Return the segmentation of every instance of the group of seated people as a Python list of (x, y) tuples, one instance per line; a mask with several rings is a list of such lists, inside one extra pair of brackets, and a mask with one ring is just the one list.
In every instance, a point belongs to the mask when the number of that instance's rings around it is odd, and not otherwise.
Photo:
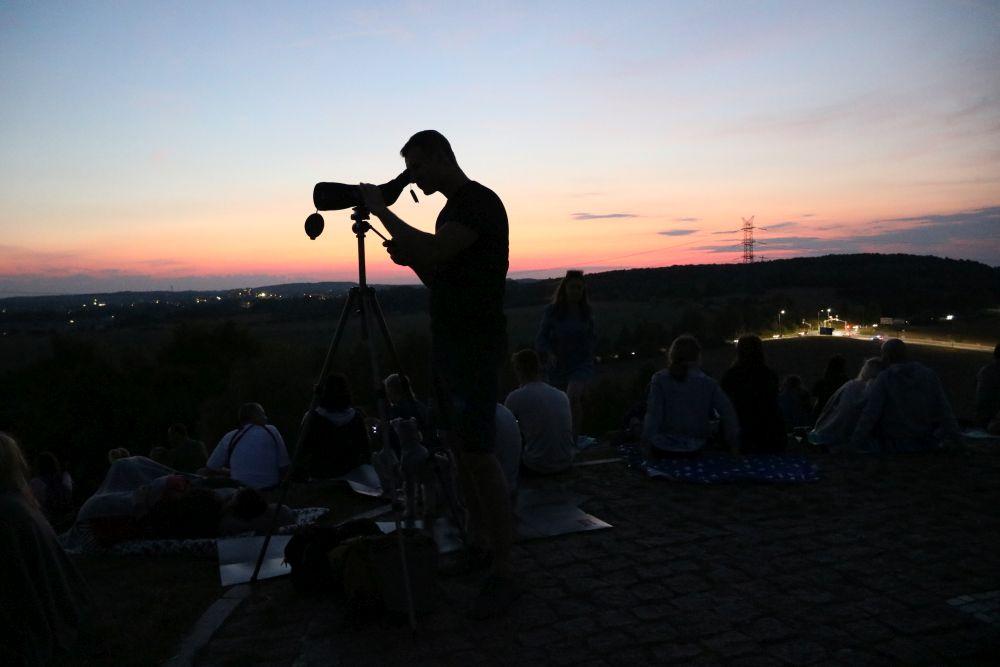
[[(960, 430), (937, 374), (923, 364), (909, 359), (906, 344), (897, 338), (884, 341), (880, 356), (866, 360), (856, 379), (848, 379), (844, 358), (836, 357), (814, 389), (815, 405), (795, 375), (785, 381), (779, 392), (778, 376), (765, 365), (762, 340), (755, 336), (744, 336), (737, 341), (735, 361), (718, 383), (700, 370), (700, 345), (693, 336), (678, 336), (668, 351), (668, 368), (655, 374), (650, 382), (640, 437), (650, 458), (698, 456), (715, 439), (731, 451), (746, 454), (773, 453), (784, 451), (790, 431), (808, 432), (808, 442), (834, 450), (885, 453), (927, 450), (958, 438)], [(999, 409), (997, 370), (1000, 348), (998, 344), (994, 362), (980, 372), (977, 400), (984, 422)]]
[[(880, 356), (865, 360), (856, 378), (849, 379), (843, 357), (834, 357), (810, 394), (795, 375), (780, 384), (777, 374), (767, 366), (762, 342), (756, 335), (739, 338), (734, 362), (717, 381), (700, 369), (701, 345), (692, 335), (676, 337), (668, 351), (666, 368), (652, 376), (641, 410), (636, 411), (637, 434), (649, 459), (696, 457), (715, 447), (746, 455), (784, 452), (791, 432), (797, 432), (813, 444), (834, 451), (903, 452), (928, 449), (958, 437), (959, 428), (937, 375), (923, 364), (908, 359), (906, 343), (894, 338), (883, 343)], [(282, 436), (258, 403), (246, 403), (238, 409), (238, 426), (223, 435), (208, 456), (201, 441), (190, 438), (184, 425), (176, 422), (168, 430), (169, 447), (154, 448), (151, 459), (132, 457), (123, 447), (109, 451), (109, 478), (135, 478), (125, 500), (117, 496), (118, 510), (108, 512), (108, 497), (85, 504), (79, 515), (93, 518), (106, 542), (138, 536), (189, 537), (230, 534), (258, 528), (277, 512), (288, 510), (267, 505), (267, 495), (288, 475), (291, 460)], [(561, 473), (572, 465), (577, 449), (573, 436), (570, 402), (566, 393), (546, 383), (536, 351), (525, 348), (511, 356), (519, 386), (496, 406), (496, 452), (510, 489), (516, 489), (522, 477)], [(318, 387), (316, 406), (303, 417), (304, 436), (296, 472), (297, 480), (336, 478), (369, 461), (380, 444), (380, 424), (355, 405), (346, 377), (333, 373)], [(63, 528), (72, 522), (73, 481), (53, 454), (38, 454), (28, 488), (36, 504), (53, 526)], [(388, 419), (413, 419), (425, 445), (440, 443), (434, 427), (434, 411), (417, 398), (406, 375), (394, 374), (384, 380)], [(979, 372), (976, 395), (977, 425), (1000, 435), (1000, 344), (992, 361)], [(388, 427), (391, 445), (399, 451), (398, 436)]]

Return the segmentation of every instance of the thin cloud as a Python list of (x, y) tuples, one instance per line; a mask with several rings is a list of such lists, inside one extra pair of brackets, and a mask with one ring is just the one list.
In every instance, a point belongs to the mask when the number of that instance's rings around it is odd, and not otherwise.
[(683, 217), (679, 218), (675, 218), (674, 221), (677, 222), (696, 222), (700, 221), (700, 218), (696, 217)]
[(658, 234), (668, 236), (683, 236), (693, 234), (698, 230), (692, 229), (677, 229), (675, 230), (667, 230), (658, 232)]
[[(828, 238), (808, 236), (763, 237), (759, 252), (804, 255), (839, 253), (899, 252), (968, 258), (995, 266), (1000, 258), (1000, 206), (985, 208), (946, 214), (934, 214), (874, 220), (866, 224), (867, 229), (876, 229), (875, 233), (850, 235)], [(714, 254), (738, 252), (742, 245), (738, 243), (722, 243), (699, 246), (697, 250)], [(828, 225), (818, 229), (846, 229), (841, 225)]]
[(799, 215), (801, 216), (799, 217), (808, 218), (813, 217), (816, 215), (813, 213), (804, 213)]
[(615, 213), (597, 214), (586, 212), (571, 213), (572, 218), (576, 220), (616, 219), (636, 218), (640, 216), (632, 213)]
[(772, 230), (785, 228), (794, 227), (799, 225), (799, 223), (794, 221), (784, 221), (782, 222), (772, 223), (768, 223), (764, 228), (768, 230)]

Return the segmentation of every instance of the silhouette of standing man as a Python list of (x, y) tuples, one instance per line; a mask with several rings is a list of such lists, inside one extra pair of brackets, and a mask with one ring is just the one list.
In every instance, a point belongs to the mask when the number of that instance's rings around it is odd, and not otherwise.
[[(455, 453), (469, 516), (470, 532), (475, 540), (488, 540), (492, 553), (492, 569), (475, 601), (470, 615), (483, 618), (503, 613), (518, 594), (509, 563), (514, 523), (504, 476), (494, 452), (495, 414), (500, 365), (506, 355), (506, 324), (503, 301), (508, 259), (508, 219), (502, 202), (493, 191), (467, 177), (458, 164), (448, 140), (436, 130), (424, 130), (412, 136), (401, 150), (410, 179), (426, 194), (441, 192), (448, 201), (437, 217), (434, 234), (415, 229), (388, 210), (376, 185), (360, 184), (366, 209), (381, 221), (393, 238), (385, 244), (394, 263), (410, 267), (430, 291), (432, 358), (437, 399), (450, 447)], [(469, 551), (469, 565), (485, 565), (489, 560), (480, 544)]]

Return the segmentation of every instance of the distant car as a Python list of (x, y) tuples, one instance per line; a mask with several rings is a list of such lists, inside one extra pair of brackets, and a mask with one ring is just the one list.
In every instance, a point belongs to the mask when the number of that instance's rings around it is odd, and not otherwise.
[(883, 334), (873, 334), (871, 338), (872, 341), (884, 341), (885, 337)]
[(819, 329), (819, 335), (825, 335), (832, 336), (834, 332), (833, 327), (824, 327), (820, 326)]

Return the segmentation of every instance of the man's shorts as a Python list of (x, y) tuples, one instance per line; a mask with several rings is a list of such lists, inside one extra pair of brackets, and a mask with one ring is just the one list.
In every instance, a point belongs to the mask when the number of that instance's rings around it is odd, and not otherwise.
[(489, 453), (494, 452), (495, 440), (495, 418), (499, 380), (499, 368), (504, 353), (499, 350), (492, 350), (465, 342), (461, 344), (435, 337), (432, 355), (433, 373), (438, 422), (437, 427), (449, 432), (460, 440), (463, 451)]

